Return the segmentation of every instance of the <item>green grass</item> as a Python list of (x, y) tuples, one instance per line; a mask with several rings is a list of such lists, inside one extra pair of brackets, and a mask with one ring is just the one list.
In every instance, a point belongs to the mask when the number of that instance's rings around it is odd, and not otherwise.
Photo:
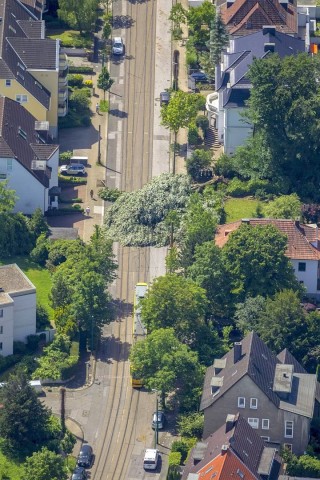
[(243, 218), (249, 218), (256, 217), (256, 209), (260, 201), (250, 198), (231, 198), (226, 201), (225, 208), (227, 216), (227, 223), (239, 220)]
[(5, 259), (0, 259), (0, 264), (4, 265), (12, 263), (16, 263), (27, 276), (36, 288), (37, 297), (37, 301), (48, 309), (50, 319), (54, 318), (53, 317), (53, 311), (49, 304), (49, 300), (48, 296), (51, 290), (51, 286), (52, 284), (50, 274), (48, 270), (31, 261), (28, 257), (24, 256), (18, 256)]
[(100, 100), (100, 104), (99, 108), (100, 112), (107, 113), (109, 110), (109, 102), (106, 100)]
[(46, 35), (51, 39), (60, 39), (63, 46), (68, 47), (87, 48), (91, 48), (92, 44), (92, 40), (89, 35), (80, 35), (79, 31), (64, 29), (60, 29), (54, 30), (50, 30), (50, 35)]
[(22, 480), (23, 478), (23, 470), (22, 465), (15, 461), (10, 459), (7, 457), (0, 451), (0, 478), (14, 480)]

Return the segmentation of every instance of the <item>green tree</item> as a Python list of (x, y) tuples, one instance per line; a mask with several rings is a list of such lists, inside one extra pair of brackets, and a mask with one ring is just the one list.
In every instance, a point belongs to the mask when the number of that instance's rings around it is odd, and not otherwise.
[(212, 240), (195, 246), (194, 262), (187, 268), (187, 276), (191, 278), (195, 283), (206, 290), (206, 295), (209, 302), (208, 314), (223, 317), (227, 316), (230, 311), (230, 304), (231, 300), (230, 296), (229, 275), (225, 267), (221, 249), (215, 245)]
[(211, 62), (215, 65), (220, 63), (221, 59), (221, 53), (224, 47), (228, 44), (229, 38), (226, 28), (219, 13), (217, 13), (214, 19), (211, 23), (210, 28), (210, 38), (209, 42), (210, 58)]
[(25, 480), (48, 480), (50, 477), (50, 480), (67, 480), (68, 474), (66, 467), (65, 467), (63, 458), (59, 455), (55, 453), (50, 451), (46, 448), (42, 448), (39, 452), (34, 452), (32, 456), (27, 458), (23, 468), (25, 468), (24, 477)]
[(241, 331), (244, 336), (251, 331), (258, 331), (261, 316), (265, 311), (265, 305), (266, 299), (260, 295), (254, 297), (247, 297), (243, 303), (236, 304), (234, 317), (236, 324), (237, 328)]
[(0, 214), (3, 213), (7, 213), (12, 211), (18, 198), (15, 191), (9, 188), (8, 187), (8, 180), (5, 180), (0, 182)]
[(43, 349), (44, 354), (38, 359), (39, 366), (33, 374), (33, 378), (43, 378), (41, 379), (49, 378), (55, 380), (61, 379), (64, 370), (76, 364), (78, 360), (78, 356), (70, 355), (71, 345), (71, 339), (66, 335), (59, 333), (54, 338), (52, 343)]
[(142, 308), (141, 312), (143, 320), (147, 327), (148, 331), (153, 331), (162, 328), (173, 327), (178, 340), (189, 343), (193, 340), (196, 331), (201, 324), (205, 314), (207, 301), (206, 297), (205, 290), (197, 285), (192, 280), (173, 274), (167, 274), (167, 275), (156, 278), (147, 293), (142, 303)]
[(17, 449), (21, 452), (33, 451), (35, 444), (43, 442), (47, 437), (47, 425), (50, 415), (49, 411), (38, 398), (36, 393), (33, 388), (29, 385), (28, 379), (24, 373), (20, 372), (15, 376), (11, 376), (8, 381), (1, 389), (1, 397), (2, 407), (0, 417), (0, 434), (5, 440), (10, 449)]
[(320, 175), (318, 164), (320, 156), (320, 123), (314, 120), (320, 116), (320, 88), (318, 82), (320, 64), (317, 58), (311, 57), (305, 54), (290, 55), (280, 59), (278, 55), (271, 55), (264, 59), (255, 59), (250, 68), (249, 75), (252, 85), (249, 102), (248, 117), (254, 127), (254, 131), (260, 135), (260, 141), (267, 145), (271, 155), (273, 168), (283, 181), (288, 183), (289, 189), (307, 197), (319, 197), (318, 190)]
[(226, 266), (231, 278), (231, 288), (236, 301), (241, 302), (248, 296), (254, 297), (258, 295), (267, 296), (287, 288), (291, 288), (298, 291), (302, 289), (294, 275), (294, 271), (289, 259), (285, 255), (287, 240), (285, 236), (281, 234), (277, 228), (272, 225), (262, 226), (254, 226), (242, 224), (236, 231), (231, 234), (229, 239), (223, 248), (223, 256)]
[(281, 196), (277, 198), (273, 201), (269, 202), (263, 209), (264, 216), (270, 218), (276, 218), (291, 219), (293, 220), (300, 219), (301, 215), (301, 209), (302, 205), (300, 200), (297, 194), (293, 193), (294, 194)]
[(179, 342), (173, 329), (171, 328), (161, 328), (149, 334), (145, 340), (140, 341), (133, 345), (130, 355), (130, 362), (138, 378), (143, 378), (145, 386), (150, 390), (155, 389), (161, 392), (161, 396), (163, 405), (167, 394), (174, 392), (181, 405), (185, 408), (190, 408), (195, 406), (199, 399), (203, 377), (202, 369), (198, 361), (197, 354), (191, 351), (189, 347)]
[(81, 35), (84, 32), (91, 33), (93, 29), (95, 23), (98, 17), (99, 0), (59, 0), (59, 4), (58, 15), (60, 19), (67, 23), (70, 27), (75, 28), (79, 30)]
[(36, 327), (37, 331), (45, 330), (46, 328), (50, 327), (50, 323), (48, 310), (42, 304), (38, 303), (37, 302), (36, 313)]
[(99, 75), (97, 85), (104, 93), (104, 101), (105, 99), (105, 95), (106, 91), (110, 90), (110, 89), (114, 82), (114, 80), (110, 78), (110, 74), (107, 68), (107, 67), (103, 66), (101, 72)]
[(203, 413), (197, 412), (195, 413), (191, 413), (178, 416), (177, 426), (179, 434), (183, 437), (187, 437), (191, 438), (195, 437), (201, 440), (204, 426), (204, 417)]
[(86, 89), (76, 89), (71, 93), (69, 101), (69, 107), (79, 115), (88, 115), (90, 111), (90, 97), (87, 92)]
[(176, 143), (177, 134), (180, 128), (188, 127), (191, 123), (195, 121), (198, 111), (204, 108), (205, 102), (205, 98), (199, 94), (190, 95), (189, 93), (181, 91), (175, 91), (172, 95), (168, 104), (161, 109), (161, 124), (174, 132), (174, 143)]
[(197, 180), (199, 176), (201, 170), (210, 167), (212, 159), (212, 152), (208, 151), (196, 149), (192, 154), (186, 161), (186, 165), (187, 173), (191, 176), (193, 180)]
[(181, 3), (177, 2), (176, 4), (172, 6), (170, 13), (169, 20), (173, 21), (174, 26), (174, 30), (176, 28), (180, 28), (181, 24), (185, 24), (187, 20), (187, 10), (183, 7)]
[(210, 32), (209, 34), (211, 22), (214, 21), (216, 12), (215, 5), (209, 1), (205, 0), (200, 6), (194, 7), (190, 7), (187, 16), (187, 20), (189, 28), (189, 32), (192, 36), (194, 41), (198, 48), (205, 48), (209, 40)]
[(2, 258), (19, 255), (29, 254), (34, 245), (34, 238), (31, 234), (28, 225), (27, 217), (20, 213), (13, 214), (9, 213), (0, 213), (0, 257)]

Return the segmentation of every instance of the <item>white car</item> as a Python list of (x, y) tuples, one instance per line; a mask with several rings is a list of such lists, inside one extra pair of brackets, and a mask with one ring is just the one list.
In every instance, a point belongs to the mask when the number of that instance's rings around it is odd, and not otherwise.
[(85, 169), (84, 165), (80, 164), (71, 164), (69, 165), (62, 165), (60, 168), (60, 174), (63, 175), (73, 175), (75, 176), (80, 175), (84, 175), (85, 173)]
[(124, 51), (124, 45), (121, 37), (114, 37), (112, 43), (112, 54), (115, 55), (123, 55)]

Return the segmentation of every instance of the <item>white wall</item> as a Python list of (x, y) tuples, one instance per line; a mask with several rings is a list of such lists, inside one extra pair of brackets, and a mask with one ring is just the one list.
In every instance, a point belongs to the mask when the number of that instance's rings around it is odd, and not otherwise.
[[(317, 291), (318, 266), (318, 261), (314, 260), (291, 260), (293, 265), (296, 277), (297, 277), (298, 281), (302, 281), (307, 291), (307, 293), (316, 295), (316, 294), (320, 295), (320, 291)], [(305, 272), (299, 271), (298, 266), (300, 262), (306, 263), (306, 268)]]
[(32, 214), (36, 208), (41, 208), (43, 213), (47, 206), (45, 196), (48, 196), (45, 187), (25, 168), (15, 159), (12, 160), (12, 170), (8, 170), (7, 158), (0, 158), (0, 173), (6, 173), (7, 175), (9, 188), (15, 190), (18, 197), (14, 211), (15, 212), (19, 211), (25, 214)]
[(47, 163), (48, 167), (52, 168), (50, 181), (49, 182), (49, 188), (53, 187), (54, 186), (58, 186), (58, 177), (59, 157), (59, 149), (57, 149), (57, 150), (48, 161)]
[(0, 319), (0, 324), (3, 328), (3, 334), (0, 333), (0, 341), (2, 344), (2, 350), (0, 350), (0, 355), (5, 356), (13, 354), (13, 315), (14, 309), (13, 302), (5, 305), (0, 304), (0, 311), (3, 310), (3, 315)]
[(29, 293), (24, 295), (18, 294), (10, 294), (10, 295), (14, 301), (14, 312), (13, 333), (13, 337), (14, 341), (19, 341), (26, 342), (26, 336), (36, 333), (36, 293)]
[(244, 144), (248, 137), (252, 136), (252, 126), (250, 125), (243, 119), (242, 114), (245, 110), (244, 108), (226, 108), (224, 115), (224, 152), (227, 154), (234, 154), (237, 147)]

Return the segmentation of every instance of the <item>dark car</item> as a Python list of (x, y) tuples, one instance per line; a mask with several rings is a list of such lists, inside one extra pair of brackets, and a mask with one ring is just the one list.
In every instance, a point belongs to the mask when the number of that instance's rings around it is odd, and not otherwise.
[[(161, 411), (158, 410), (158, 412), (154, 412), (153, 414), (152, 421), (152, 428), (155, 429), (157, 428), (159, 430), (163, 429), (165, 424), (165, 414)], [(157, 422), (157, 418), (158, 416), (158, 420)]]
[(81, 448), (78, 458), (78, 459), (77, 463), (79, 467), (89, 468), (91, 466), (93, 457), (93, 452), (92, 447), (88, 444), (84, 444)]
[(86, 470), (82, 467), (76, 467), (72, 475), (71, 480), (86, 480), (87, 478)]
[(209, 80), (207, 76), (204, 72), (198, 71), (199, 72), (195, 72), (190, 75), (191, 78), (194, 79), (195, 82), (204, 83), (209, 83)]
[(165, 105), (167, 105), (169, 103), (170, 99), (170, 93), (165, 91), (160, 93), (160, 106)]

